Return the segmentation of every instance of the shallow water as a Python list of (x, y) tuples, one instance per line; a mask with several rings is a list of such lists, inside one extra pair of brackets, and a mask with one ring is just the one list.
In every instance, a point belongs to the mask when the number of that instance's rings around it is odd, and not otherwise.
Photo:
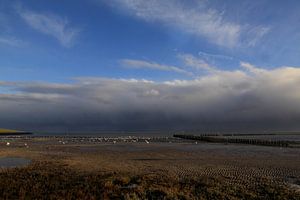
[(228, 138), (233, 138), (250, 139), (260, 139), (264, 140), (281, 141), (289, 141), (300, 142), (300, 134), (298, 135), (263, 135), (247, 136), (228, 136)]
[(4, 157), (0, 158), (0, 168), (5, 168), (20, 167), (25, 166), (29, 164), (30, 164), (31, 160), (29, 159), (24, 158), (10, 157)]

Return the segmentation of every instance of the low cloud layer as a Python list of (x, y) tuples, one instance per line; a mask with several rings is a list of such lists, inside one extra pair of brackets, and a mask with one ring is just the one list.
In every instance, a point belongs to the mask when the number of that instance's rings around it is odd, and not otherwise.
[(33, 130), (71, 130), (75, 131), (88, 130), (170, 130), (187, 129), (210, 130), (295, 130), (300, 128), (300, 69), (293, 67), (282, 67), (272, 70), (260, 69), (248, 63), (241, 63), (241, 70), (229, 71), (215, 70), (193, 80), (177, 80), (162, 82), (157, 82), (145, 80), (127, 79), (90, 78), (76, 78), (73, 83), (63, 84), (28, 82), (0, 82), (0, 112), (0, 127), (19, 128)]

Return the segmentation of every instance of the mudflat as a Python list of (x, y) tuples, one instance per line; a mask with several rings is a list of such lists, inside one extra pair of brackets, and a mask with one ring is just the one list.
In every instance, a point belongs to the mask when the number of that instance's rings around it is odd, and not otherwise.
[(30, 159), (31, 163), (26, 166), (6, 169), (2, 168), (0, 174), (0, 191), (4, 198), (54, 198), (69, 199), (73, 198), (90, 199), (200, 199), (300, 199), (300, 149), (236, 144), (220, 144), (199, 142), (170, 138), (136, 138), (126, 137), (118, 138), (90, 137), (46, 137), (21, 136), (17, 137), (0, 137), (0, 157), (17, 157)]

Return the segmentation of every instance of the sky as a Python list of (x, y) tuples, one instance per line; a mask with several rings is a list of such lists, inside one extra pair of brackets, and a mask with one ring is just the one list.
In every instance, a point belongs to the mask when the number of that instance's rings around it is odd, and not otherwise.
[(300, 2), (296, 0), (240, 0), (192, 0), (188, 1), (172, 0), (161, 1), (157, 0), (50, 0), (46, 1), (30, 0), (0, 0), (0, 127), (33, 130), (65, 131), (130, 130), (264, 130), (300, 130)]

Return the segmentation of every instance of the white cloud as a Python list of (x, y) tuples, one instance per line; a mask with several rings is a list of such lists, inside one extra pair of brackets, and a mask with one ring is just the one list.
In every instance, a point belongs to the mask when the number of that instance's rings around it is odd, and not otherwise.
[(207, 58), (220, 59), (227, 60), (231, 60), (235, 59), (233, 57), (224, 55), (216, 54), (207, 53), (202, 51), (199, 51), (198, 54), (199, 56)]
[(66, 47), (70, 47), (74, 42), (79, 33), (79, 29), (72, 27), (71, 26), (68, 20), (68, 19), (60, 17), (60, 16), (52, 14), (38, 13), (34, 11), (25, 9), (23, 8), (18, 8), (17, 11), (18, 13), (21, 17), (29, 26), (38, 31), (42, 33), (53, 37), (57, 39), (61, 44), (62, 45)]
[(207, 8), (204, 1), (198, 2), (196, 6), (192, 7), (187, 7), (181, 3), (177, 1), (173, 1), (167, 0), (168, 1), (150, 0), (115, 0), (111, 1), (106, 1), (111, 4), (120, 6), (130, 12), (137, 17), (149, 21), (160, 22), (167, 25), (178, 28), (186, 32), (207, 38), (211, 42), (218, 44), (218, 45), (232, 47), (236, 45), (239, 41), (241, 29), (240, 25), (226, 20), (221, 13), (216, 10)]
[(269, 28), (262, 26), (254, 26), (241, 24), (227, 19), (223, 11), (219, 11), (208, 6), (206, 1), (189, 1), (167, 0), (162, 1), (158, 0), (113, 0), (109, 1), (103, 1), (113, 6), (124, 10), (134, 16), (150, 22), (157, 22), (168, 26), (177, 28), (184, 32), (192, 34), (206, 39), (212, 43), (230, 48), (236, 47), (241, 45), (254, 46), (269, 30)]
[(179, 54), (178, 57), (183, 60), (184, 64), (197, 70), (216, 71), (214, 70), (216, 70), (214, 66), (212, 66), (205, 61), (190, 54)]
[(175, 66), (165, 65), (160, 64), (153, 62), (149, 62), (141, 60), (125, 59), (124, 59), (121, 61), (123, 65), (130, 68), (141, 69), (143, 68), (150, 69), (165, 71), (169, 71), (184, 74), (189, 76), (193, 76), (193, 73), (180, 68)]
[(249, 63), (245, 62), (240, 62), (240, 66), (247, 70), (248, 71), (255, 74), (266, 73), (267, 73), (267, 70), (261, 69), (262, 68), (257, 68), (257, 67)]
[(255, 46), (266, 34), (270, 32), (271, 28), (270, 27), (260, 26), (255, 26), (257, 27), (253, 27), (248, 29), (247, 30), (248, 37), (246, 38), (246, 42), (248, 45), (249, 46)]

